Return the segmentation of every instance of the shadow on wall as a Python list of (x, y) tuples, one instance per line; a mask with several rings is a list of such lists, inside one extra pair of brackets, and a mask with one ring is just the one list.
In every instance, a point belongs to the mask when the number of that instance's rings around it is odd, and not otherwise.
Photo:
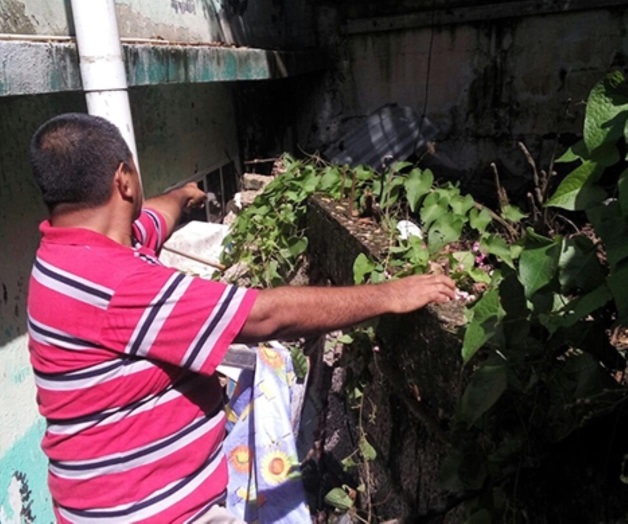
[(250, 36), (245, 17), (248, 6), (248, 0), (203, 0), (203, 10), (206, 18), (212, 18), (218, 21), (221, 34), (221, 39), (225, 44), (240, 45), (244, 45), (250, 41)]
[[(204, 17), (211, 23), (216, 23), (219, 29), (221, 42), (228, 45), (257, 47), (269, 49), (284, 49), (313, 47), (315, 42), (313, 29), (313, 25), (307, 22), (313, 18), (305, 15), (311, 8), (305, 0), (295, 0), (288, 2), (271, 0), (251, 2), (247, 0), (201, 0)], [(175, 11), (182, 9), (189, 0), (171, 0), (171, 5)]]
[(39, 240), (38, 226), (47, 215), (39, 190), (34, 181), (28, 159), (28, 146), (33, 133), (44, 122), (57, 114), (73, 111), (85, 112), (85, 103), (81, 93), (58, 93), (58, 94), (23, 97), (0, 97), (0, 194), (0, 364), (2, 364), (5, 345), (26, 332), (26, 297), (30, 272)]

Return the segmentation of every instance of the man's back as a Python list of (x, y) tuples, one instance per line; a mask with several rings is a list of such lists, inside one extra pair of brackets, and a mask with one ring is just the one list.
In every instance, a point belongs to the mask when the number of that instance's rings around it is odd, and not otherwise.
[(50, 459), (49, 482), (59, 520), (182, 521), (202, 512), (207, 506), (224, 496), (227, 472), (221, 448), (224, 429), (221, 389), (212, 373), (247, 315), (255, 294), (188, 277), (158, 264), (153, 252), (159, 245), (163, 219), (158, 214), (145, 211), (134, 229), (143, 246), (132, 249), (86, 229), (42, 227), (43, 238), (32, 273), (28, 303), (31, 359), (36, 376), (39, 408), (49, 423), (42, 447)]

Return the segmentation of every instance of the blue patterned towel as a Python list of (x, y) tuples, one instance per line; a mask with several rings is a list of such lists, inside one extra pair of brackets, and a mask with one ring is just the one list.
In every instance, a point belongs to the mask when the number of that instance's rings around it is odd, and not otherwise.
[(301, 478), (291, 415), (291, 387), (296, 380), (289, 351), (278, 342), (258, 346), (256, 370), (242, 372), (227, 406), (228, 434), (224, 444), (229, 466), (229, 476), (227, 507), (236, 515), (249, 523), (270, 524), (282, 524), (309, 523), (311, 519), (305, 500), (305, 494)]

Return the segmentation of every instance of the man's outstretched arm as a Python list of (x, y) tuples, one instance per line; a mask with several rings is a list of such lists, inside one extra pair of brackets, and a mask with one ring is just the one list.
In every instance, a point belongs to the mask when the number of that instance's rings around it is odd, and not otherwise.
[(144, 207), (150, 208), (162, 214), (166, 220), (167, 228), (166, 238), (170, 235), (181, 217), (182, 213), (195, 207), (202, 207), (206, 200), (206, 195), (203, 191), (199, 189), (195, 183), (188, 183), (183, 186), (176, 188), (165, 193), (149, 199), (144, 202)]
[(342, 328), (388, 313), (406, 313), (423, 307), (431, 302), (440, 303), (453, 299), (455, 295), (455, 283), (445, 275), (417, 275), (380, 284), (345, 287), (283, 287), (260, 291), (252, 310), (236, 341), (250, 343), (273, 339), (290, 339)]

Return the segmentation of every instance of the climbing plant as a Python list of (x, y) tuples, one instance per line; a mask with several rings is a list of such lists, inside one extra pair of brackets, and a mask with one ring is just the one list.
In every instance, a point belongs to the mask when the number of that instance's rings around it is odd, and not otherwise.
[[(461, 356), (468, 373), (468, 383), (447, 433), (451, 448), (439, 474), (442, 488), (462, 495), (469, 510), (469, 522), (525, 521), (518, 481), (522, 472), (543, 460), (555, 444), (604, 415), (619, 410), (628, 403), (624, 355), (609, 342), (609, 335), (628, 321), (628, 193), (627, 136), (628, 84), (621, 73), (614, 71), (597, 84), (588, 97), (582, 138), (544, 171), (533, 174), (536, 185), (531, 205), (525, 211), (510, 202), (497, 177), (499, 208), (488, 210), (453, 184), (436, 184), (432, 172), (404, 163), (395, 164), (383, 175), (363, 166), (352, 169), (324, 164), (317, 159), (296, 160), (286, 154), (281, 161), (284, 171), (238, 218), (226, 243), (225, 263), (245, 262), (253, 285), (273, 286), (287, 282), (308, 248), (305, 233), (306, 199), (317, 192), (347, 202), (356, 219), (368, 209), (370, 219), (378, 219), (391, 239), (385, 255), (377, 260), (361, 254), (353, 264), (356, 283), (371, 282), (437, 270), (449, 273), (468, 298)], [(369, 374), (369, 351), (358, 351), (361, 372), (351, 379), (349, 399), (362, 417), (362, 391)], [(376, 458), (364, 433), (359, 435), (359, 448), (342, 463), (348, 469)], [(353, 508), (356, 494), (346, 487), (330, 492), (327, 502), (345, 510)], [(396, 228), (400, 220), (409, 220), (419, 227), (414, 235), (401, 235)], [(365, 343), (374, 339), (361, 331), (346, 339), (346, 344)], [(555, 184), (554, 168), (567, 173), (560, 183)]]
[[(458, 407), (451, 435), (454, 447), (441, 470), (442, 485), (454, 491), (477, 492), (468, 504), (471, 511), (470, 522), (501, 522), (524, 517), (526, 511), (520, 504), (517, 479), (544, 460), (552, 446), (587, 425), (594, 424), (597, 417), (620, 409), (628, 400), (624, 373), (626, 365), (623, 355), (610, 344), (609, 334), (628, 320), (628, 175), (626, 160), (628, 85), (620, 72), (611, 73), (594, 87), (587, 101), (583, 138), (556, 161), (569, 172), (543, 206), (558, 212), (568, 212), (586, 225), (562, 234), (544, 235), (528, 226), (516, 242), (517, 259), (502, 259), (496, 268), (491, 287), (468, 311), (461, 358), (474, 370)], [(621, 464), (615, 464), (616, 478), (621, 475)]]

